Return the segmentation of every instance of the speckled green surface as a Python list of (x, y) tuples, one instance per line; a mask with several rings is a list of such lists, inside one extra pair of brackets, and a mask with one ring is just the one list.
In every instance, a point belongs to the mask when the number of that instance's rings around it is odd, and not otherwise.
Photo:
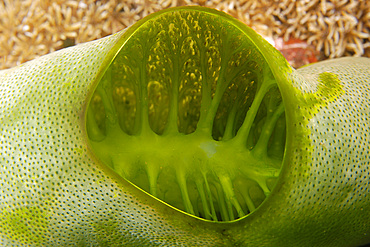
[(370, 60), (366, 58), (346, 58), (319, 63), (296, 70), (290, 68), (281, 55), (248, 28), (230, 17), (218, 12), (201, 8), (184, 8), (164, 11), (156, 15), (171, 15), (171, 11), (221, 18), (247, 35), (252, 44), (250, 48), (256, 50), (262, 57), (263, 68), (278, 85), (285, 108), (286, 128), (286, 142), (280, 175), (270, 194), (252, 213), (230, 222), (214, 222), (192, 216), (156, 199), (124, 179), (102, 162), (89, 142), (86, 129), (86, 109), (97, 85), (101, 80), (111, 62), (119, 52), (125, 52), (126, 41), (135, 37), (135, 29), (155, 16), (144, 19), (127, 31), (93, 42), (65, 49), (11, 69), (0, 72), (0, 206), (0, 244), (6, 246), (223, 246), (356, 246), (370, 241), (370, 199), (366, 196), (369, 192), (369, 136)]

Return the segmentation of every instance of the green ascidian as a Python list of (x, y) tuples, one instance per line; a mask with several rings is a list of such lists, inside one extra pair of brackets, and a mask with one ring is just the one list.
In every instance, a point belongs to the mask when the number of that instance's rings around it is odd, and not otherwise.
[(244, 24), (222, 12), (202, 7), (177, 7), (154, 13), (121, 32), (99, 40), (63, 49), (8, 70), (0, 71), (0, 246), (303, 246), (358, 246), (370, 243), (370, 107), (370, 58), (343, 58), (316, 63), (294, 70), (280, 53), (260, 36)]

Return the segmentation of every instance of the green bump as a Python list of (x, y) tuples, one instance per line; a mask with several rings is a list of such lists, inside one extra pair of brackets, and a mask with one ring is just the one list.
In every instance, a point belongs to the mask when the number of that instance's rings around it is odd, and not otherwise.
[(320, 83), (318, 87), (318, 92), (316, 93), (322, 95), (322, 97), (327, 99), (328, 101), (332, 101), (340, 96), (344, 93), (343, 86), (342, 86), (340, 81), (338, 78), (338, 76), (333, 73), (328, 72), (324, 72), (319, 74), (319, 79)]
[(96, 90), (88, 109), (87, 130), (92, 145), (100, 159), (110, 166), (120, 175), (147, 192), (171, 205), (192, 215), (214, 221), (231, 221), (242, 217), (254, 211), (271, 192), (274, 182), (279, 175), (282, 159), (284, 154), (285, 136), (284, 105), (276, 82), (263, 57), (243, 32), (228, 21), (209, 14), (185, 10), (165, 13), (140, 26), (134, 34), (128, 39), (124, 49), (120, 52), (107, 70)]
[(19, 241), (20, 243), (29, 244), (33, 244), (37, 245), (44, 242), (48, 238), (49, 234), (47, 228), (46, 228), (48, 220), (47, 219), (47, 214), (39, 208), (30, 206), (32, 207), (21, 207), (17, 209), (9, 210), (4, 210), (0, 214), (0, 224), (2, 228), (2, 233), (8, 233), (7, 236), (8, 238)]

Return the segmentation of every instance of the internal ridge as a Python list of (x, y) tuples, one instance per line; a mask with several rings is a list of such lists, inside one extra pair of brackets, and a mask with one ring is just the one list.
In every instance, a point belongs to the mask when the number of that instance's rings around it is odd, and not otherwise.
[(107, 70), (93, 96), (87, 112), (87, 129), (91, 144), (99, 158), (123, 177), (154, 196), (187, 213), (212, 221), (231, 221), (253, 212), (271, 192), (279, 174), (285, 146), (285, 127), (284, 106), (275, 80), (265, 60), (245, 34), (228, 22), (212, 15), (195, 11), (178, 11), (160, 15), (150, 22), (144, 23), (132, 36)]

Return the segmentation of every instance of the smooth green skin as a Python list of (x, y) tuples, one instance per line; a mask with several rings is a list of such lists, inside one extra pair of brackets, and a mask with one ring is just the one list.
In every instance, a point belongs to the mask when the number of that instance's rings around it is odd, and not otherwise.
[[(291, 68), (281, 54), (252, 30), (231, 17), (217, 11), (198, 7), (188, 7), (162, 11), (146, 18), (127, 30), (97, 41), (65, 49), (32, 61), (18, 67), (0, 72), (0, 245), (51, 246), (196, 246), (356, 246), (370, 242), (370, 197), (366, 196), (370, 192), (369, 173), (369, 134), (370, 58), (349, 58), (326, 61), (297, 70)], [(101, 162), (96, 156), (90, 146), (85, 129), (86, 111), (91, 96), (110, 63), (119, 51), (125, 49), (125, 42), (141, 24), (168, 11), (196, 11), (218, 15), (245, 33), (266, 60), (279, 87), (285, 106), (287, 137), (282, 169), (275, 187), (265, 201), (252, 213), (233, 222), (213, 222), (197, 218), (182, 212), (156, 199), (125, 180)]]

